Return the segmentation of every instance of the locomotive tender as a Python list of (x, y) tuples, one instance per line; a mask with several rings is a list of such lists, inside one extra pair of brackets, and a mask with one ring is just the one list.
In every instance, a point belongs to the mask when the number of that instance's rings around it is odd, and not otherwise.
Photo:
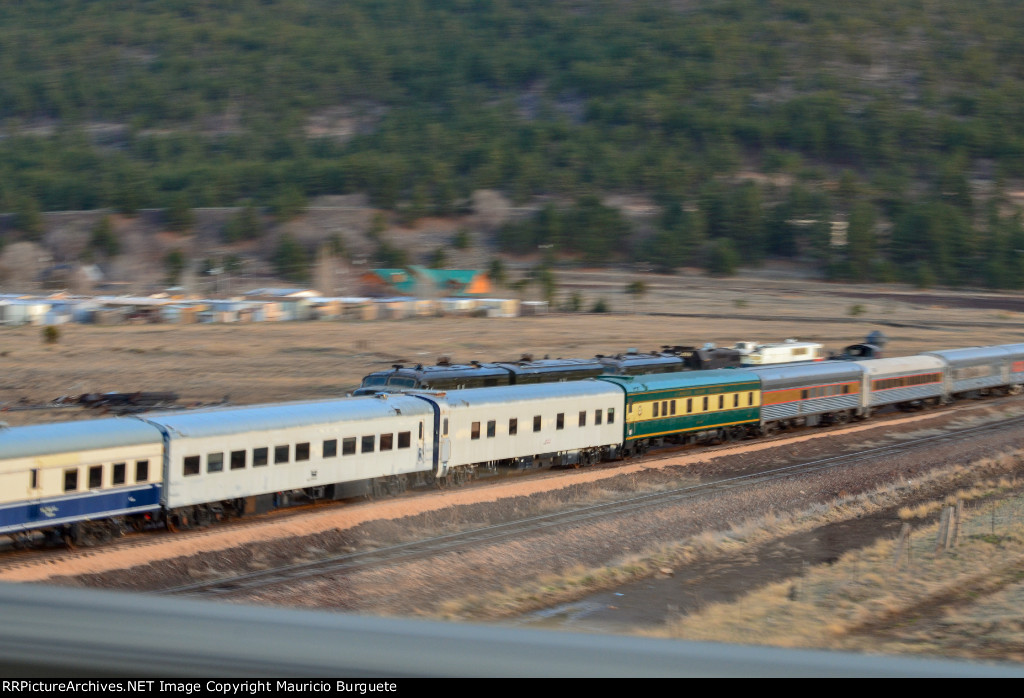
[(0, 531), (21, 544), (37, 533), (84, 544), (118, 535), (126, 528), (162, 524), (170, 528), (203, 525), (223, 516), (265, 511), (298, 500), (339, 499), (355, 496), (397, 494), (412, 486), (460, 484), (480, 468), (582, 465), (640, 454), (665, 443), (733, 440), (770, 433), (789, 426), (845, 423), (887, 406), (909, 409), (991, 394), (1019, 394), (1024, 386), (1024, 343), (931, 352), (907, 357), (762, 366), (749, 368), (601, 377), (583, 380), (476, 388), (451, 392), (423, 391), (323, 400), (145, 414), (66, 423), (0, 429)]

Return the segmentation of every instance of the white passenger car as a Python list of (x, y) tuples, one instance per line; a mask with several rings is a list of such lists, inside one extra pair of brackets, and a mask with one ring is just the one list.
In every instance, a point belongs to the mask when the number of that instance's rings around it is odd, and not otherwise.
[(208, 503), (227, 502), (240, 511), (265, 510), (296, 489), (311, 498), (338, 498), (371, 492), (374, 484), (396, 490), (404, 489), (410, 474), (429, 473), (433, 461), (431, 433), (435, 410), (423, 400), (403, 395), (381, 396), (210, 409), (148, 416), (144, 420), (158, 427), (166, 435), (164, 505), (169, 511)]
[(617, 386), (594, 380), (464, 390), (445, 394), (423, 394), (438, 406), (440, 421), (440, 442), (438, 474), (443, 476), (460, 468), (497, 464), (546, 465), (572, 465), (596, 462), (602, 455), (614, 457), (623, 440), (624, 392)]

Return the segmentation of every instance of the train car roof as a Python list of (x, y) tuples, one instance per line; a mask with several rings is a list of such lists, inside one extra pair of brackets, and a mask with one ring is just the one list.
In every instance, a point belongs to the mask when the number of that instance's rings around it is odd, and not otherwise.
[(869, 375), (877, 375), (895, 372), (923, 370), (940, 370), (946, 367), (946, 362), (938, 356), (918, 355), (910, 356), (862, 360), (857, 362)]
[(922, 352), (923, 355), (938, 356), (950, 362), (968, 362), (977, 361), (982, 362), (994, 359), (1002, 360), (1006, 360), (1010, 352), (1003, 346), (980, 346), (978, 347), (970, 347), (957, 349)]
[(675, 355), (649, 353), (649, 354), (635, 354), (624, 354), (608, 356), (603, 356), (598, 359), (602, 364), (627, 367), (635, 366), (666, 365), (670, 366), (683, 365), (684, 361), (682, 357)]
[(744, 367), (744, 370), (748, 370), (757, 374), (764, 380), (785, 380), (796, 379), (805, 377), (811, 379), (826, 379), (830, 377), (843, 378), (861, 378), (862, 370), (857, 362), (843, 361), (809, 362), (810, 361), (779, 364), (772, 364)]
[(500, 403), (518, 403), (557, 398), (621, 396), (621, 390), (593, 379), (585, 380), (490, 387), (465, 389), (447, 392), (416, 391), (411, 394), (454, 405), (471, 406)]
[(6, 428), (0, 429), (0, 459), (27, 457), (128, 446), (162, 443), (162, 436), (156, 428), (133, 417), (114, 417), (108, 418)]
[(433, 409), (422, 400), (400, 393), (391, 393), (380, 397), (372, 396), (327, 400), (277, 403), (235, 407), (225, 407), (155, 414), (139, 417), (179, 437), (199, 438), (229, 434), (275, 430), (331, 423), (388, 417), (398, 414), (413, 415), (431, 415)]
[(759, 385), (760, 380), (757, 374), (751, 371), (735, 369), (716, 369), (714, 370), (651, 374), (639, 376), (601, 376), (596, 380), (617, 383), (628, 393), (639, 393), (677, 388), (688, 388), (728, 384), (754, 383)]
[(591, 370), (599, 372), (604, 370), (604, 365), (597, 359), (578, 359), (574, 358), (566, 359), (547, 359), (513, 362), (500, 362), (499, 365), (503, 366), (516, 375), (539, 374), (537, 373), (547, 374), (585, 370)]

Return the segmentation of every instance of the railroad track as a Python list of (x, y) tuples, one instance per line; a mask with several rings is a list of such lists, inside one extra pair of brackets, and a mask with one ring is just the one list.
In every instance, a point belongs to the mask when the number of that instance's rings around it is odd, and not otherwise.
[[(278, 585), (319, 576), (349, 572), (411, 561), (468, 549), (473, 547), (542, 533), (547, 530), (608, 518), (617, 517), (741, 489), (756, 487), (775, 480), (803, 476), (827, 469), (853, 467), (864, 462), (894, 457), (950, 441), (958, 441), (980, 435), (1020, 429), (1024, 424), (1024, 415), (993, 423), (963, 428), (846, 454), (761, 470), (755, 473), (717, 478), (711, 481), (660, 492), (634, 496), (612, 502), (584, 506), (565, 511), (537, 516), (365, 551), (360, 551), (212, 580), (171, 587), (155, 592), (160, 594), (224, 598)], [(656, 455), (647, 462), (669, 459), (672, 455)]]

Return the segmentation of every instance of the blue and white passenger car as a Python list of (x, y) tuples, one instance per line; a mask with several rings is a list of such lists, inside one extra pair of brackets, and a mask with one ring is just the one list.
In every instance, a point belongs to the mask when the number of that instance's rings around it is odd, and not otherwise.
[(34, 530), (69, 539), (105, 538), (118, 533), (124, 524), (140, 524), (160, 511), (162, 490), (162, 439), (159, 430), (131, 417), (103, 419), (0, 429), (0, 534), (9, 534), (16, 540)]

